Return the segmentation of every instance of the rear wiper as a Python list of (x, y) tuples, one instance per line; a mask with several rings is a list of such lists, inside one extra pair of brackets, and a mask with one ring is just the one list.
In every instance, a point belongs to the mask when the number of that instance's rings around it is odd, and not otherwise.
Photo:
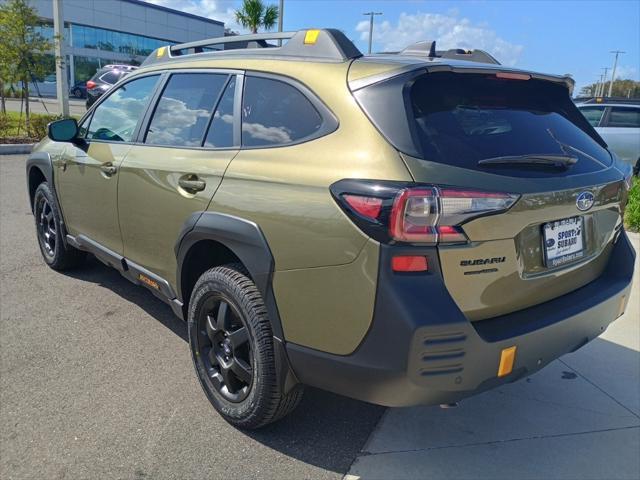
[(503, 156), (479, 160), (477, 164), (480, 166), (507, 165), (540, 166), (565, 169), (573, 165), (578, 161), (577, 157), (567, 155), (549, 154), (529, 154), (527, 155)]

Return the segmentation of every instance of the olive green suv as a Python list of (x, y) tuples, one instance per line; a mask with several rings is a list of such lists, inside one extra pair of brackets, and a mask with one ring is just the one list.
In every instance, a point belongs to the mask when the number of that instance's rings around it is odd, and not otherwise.
[(434, 42), (419, 42), (400, 52), (363, 56), (343, 34), (334, 30), (308, 30), (208, 40), (158, 48), (140, 68), (117, 83), (80, 121), (60, 120), (49, 125), (49, 138), (39, 143), (27, 161), (28, 186), (41, 251), (46, 262), (57, 271), (80, 265), (87, 251), (168, 303), (177, 316), (188, 321), (189, 341), (197, 375), (209, 400), (226, 420), (241, 428), (256, 428), (280, 418), (298, 405), (305, 384), (388, 407), (449, 403), (526, 376), (598, 336), (626, 309), (636, 256), (622, 226), (631, 173), (615, 156), (571, 101), (572, 78), (505, 68), (484, 51), (437, 50)]

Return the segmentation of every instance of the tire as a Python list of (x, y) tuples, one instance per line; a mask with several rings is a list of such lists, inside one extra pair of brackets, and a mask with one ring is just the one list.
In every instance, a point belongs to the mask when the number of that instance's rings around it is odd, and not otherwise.
[(78, 98), (82, 98), (82, 93), (80, 89), (79, 88), (75, 88), (73, 91), (73, 93), (74, 97)]
[(80, 251), (64, 243), (59, 212), (48, 183), (44, 182), (37, 187), (34, 197), (34, 216), (39, 247), (44, 260), (51, 269), (60, 271), (70, 269), (79, 266), (84, 260), (86, 256), (85, 252)]
[(189, 341), (195, 369), (201, 385), (209, 401), (226, 421), (240, 429), (256, 429), (278, 420), (294, 410), (303, 396), (303, 385), (298, 385), (285, 395), (278, 386), (272, 332), (263, 300), (255, 285), (240, 265), (226, 265), (209, 269), (198, 280), (191, 295), (188, 318)]

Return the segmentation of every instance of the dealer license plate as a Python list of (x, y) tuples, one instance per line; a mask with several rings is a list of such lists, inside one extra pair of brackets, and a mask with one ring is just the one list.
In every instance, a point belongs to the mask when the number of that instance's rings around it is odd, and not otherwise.
[(554, 267), (580, 259), (584, 256), (584, 236), (583, 221), (582, 217), (573, 217), (547, 223), (543, 225), (545, 264), (548, 267)]

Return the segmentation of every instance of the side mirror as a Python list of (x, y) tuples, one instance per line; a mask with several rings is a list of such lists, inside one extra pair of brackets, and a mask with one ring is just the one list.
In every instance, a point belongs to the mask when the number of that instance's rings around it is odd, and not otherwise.
[(60, 142), (70, 142), (76, 140), (78, 133), (78, 127), (76, 119), (61, 119), (48, 124), (48, 137), (52, 140)]

